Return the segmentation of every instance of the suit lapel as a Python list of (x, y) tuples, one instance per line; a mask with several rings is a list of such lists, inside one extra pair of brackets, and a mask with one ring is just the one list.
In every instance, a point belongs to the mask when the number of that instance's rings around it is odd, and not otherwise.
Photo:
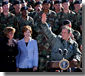
[(26, 50), (26, 46), (24, 38), (22, 40), (22, 45), (24, 46), (21, 46), (25, 49), (23, 50)]

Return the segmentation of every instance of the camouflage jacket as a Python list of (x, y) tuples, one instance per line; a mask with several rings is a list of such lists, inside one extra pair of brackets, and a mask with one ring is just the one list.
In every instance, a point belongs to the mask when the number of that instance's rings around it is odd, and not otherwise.
[[(42, 25), (40, 26), (43, 31), (43, 32), (48, 38), (48, 40), (52, 47), (51, 54), (51, 59), (54, 60), (60, 61), (63, 57), (69, 60), (70, 61), (73, 59), (77, 59), (79, 62), (81, 58), (81, 52), (79, 51), (77, 43), (73, 40), (72, 39), (68, 41), (63, 40), (61, 36), (58, 36), (53, 33), (49, 28), (47, 23), (44, 24), (40, 24)], [(67, 53), (64, 55), (63, 55), (65, 51), (63, 50), (66, 49), (67, 49)], [(62, 49), (62, 51), (59, 51), (59, 49)]]
[(18, 30), (17, 31), (17, 36), (20, 40), (23, 36), (22, 35), (22, 30), (23, 26), (24, 26), (28, 25), (32, 27), (34, 25), (34, 21), (32, 17), (28, 16), (27, 16), (26, 20), (22, 18), (22, 15), (17, 15), (16, 17)]
[(57, 13), (58, 23), (58, 24), (60, 28), (63, 24), (63, 21), (66, 20), (70, 20), (72, 24), (72, 26), (74, 26), (75, 14), (74, 12), (70, 10), (70, 12), (66, 13), (62, 12), (64, 11)]
[(15, 15), (9, 12), (8, 15), (9, 16), (6, 16), (2, 13), (0, 17), (0, 31), (1, 29), (0, 35), (2, 35), (2, 33), (5, 27), (10, 26), (15, 27), (13, 28), (17, 28), (16, 25), (16, 20)]

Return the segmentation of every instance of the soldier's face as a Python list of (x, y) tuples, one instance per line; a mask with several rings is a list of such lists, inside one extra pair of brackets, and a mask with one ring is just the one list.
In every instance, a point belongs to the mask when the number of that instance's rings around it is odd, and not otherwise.
[(48, 10), (50, 8), (50, 4), (46, 3), (44, 4), (43, 5), (43, 9)]
[(36, 6), (35, 9), (37, 11), (41, 11), (42, 9), (42, 5), (40, 4)]
[(75, 4), (74, 7), (77, 11), (78, 10), (81, 8), (81, 5), (79, 4)]
[(15, 6), (14, 4), (15, 12), (20, 12), (21, 8), (21, 4), (16, 4)]
[(26, 16), (27, 14), (27, 10), (23, 10), (22, 13), (22, 15)]
[(9, 4), (5, 4), (4, 6), (3, 4), (3, 12), (9, 12)]
[(25, 33), (24, 31), (24, 36), (25, 38), (29, 38), (31, 35), (30, 31), (28, 29)]
[(68, 40), (70, 36), (70, 32), (69, 34), (67, 29), (62, 29), (62, 30), (61, 34), (63, 39), (66, 40)]
[(62, 6), (65, 10), (68, 9), (69, 9), (69, 2), (64, 2), (62, 5)]
[(14, 35), (14, 32), (9, 32), (7, 36), (9, 39), (13, 39)]
[(54, 7), (56, 9), (61, 9), (62, 5), (60, 4), (55, 4)]

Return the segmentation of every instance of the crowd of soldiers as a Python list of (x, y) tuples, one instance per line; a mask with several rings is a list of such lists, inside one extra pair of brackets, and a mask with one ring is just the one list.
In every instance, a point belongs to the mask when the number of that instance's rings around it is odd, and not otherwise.
[(46, 63), (49, 59), (50, 61), (51, 47), (49, 43), (48, 44), (48, 40), (47, 38), (42, 31), (40, 26), (38, 26), (42, 23), (38, 22), (41, 17), (42, 14), (45, 13), (47, 17), (47, 22), (50, 30), (57, 35), (59, 35), (61, 31), (61, 27), (62, 27), (64, 23), (62, 23), (66, 20), (69, 20), (71, 22), (70, 27), (71, 27), (73, 32), (72, 32), (73, 34), (72, 39), (76, 39), (75, 40), (78, 44), (78, 46), (81, 52), (82, 50), (82, 1), (80, 0), (4, 0), (2, 1), (0, 0), (1, 1), (0, 4), (0, 37), (4, 36), (3, 35), (3, 29), (8, 26), (11, 26), (15, 28), (16, 29), (15, 38), (17, 40), (21, 40), (19, 39), (23, 38), (23, 35), (21, 30), (23, 26), (28, 25), (32, 27), (33, 32), (32, 36), (36, 41), (37, 39), (38, 44), (39, 54), (39, 67), (38, 65), (39, 71), (43, 72), (41, 71), (46, 71)]

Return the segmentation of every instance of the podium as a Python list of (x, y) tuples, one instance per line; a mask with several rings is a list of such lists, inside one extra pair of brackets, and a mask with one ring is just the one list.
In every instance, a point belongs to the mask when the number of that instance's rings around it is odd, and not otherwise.
[(73, 62), (71, 61), (65, 60), (67, 59), (63, 59), (60, 61), (47, 61), (47, 70), (53, 68), (57, 68), (55, 69), (60, 68), (62, 70), (67, 70), (69, 68), (75, 67), (79, 67), (78, 63), (77, 65), (73, 64)]

